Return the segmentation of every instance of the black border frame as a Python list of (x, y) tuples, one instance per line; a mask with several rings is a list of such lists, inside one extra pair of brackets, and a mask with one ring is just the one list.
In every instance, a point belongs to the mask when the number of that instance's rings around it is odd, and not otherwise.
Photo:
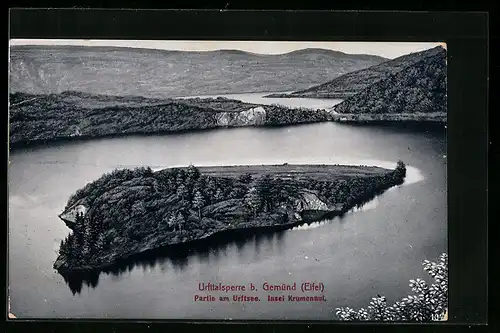
[[(442, 41), (447, 43), (448, 57), (448, 238), (449, 267), (450, 271), (449, 321), (435, 324), (420, 324), (426, 326), (440, 326), (484, 324), (487, 320), (487, 217), (488, 93), (488, 14), (484, 12), (373, 12), (291, 11), (159, 10), (11, 9), (9, 15), (10, 38), (69, 38), (126, 39), (246, 40), (371, 41)], [(79, 320), (45, 320), (40, 320), (40, 325), (47, 328), (55, 322), (67, 328), (77, 329)], [(85, 320), (110, 328), (109, 324), (126, 323), (141, 328), (134, 320)], [(8, 320), (9, 326), (32, 328), (33, 320)], [(143, 328), (158, 327), (157, 322), (180, 323), (172, 320), (150, 321), (141, 320)], [(304, 328), (311, 328), (315, 322), (297, 321)], [(384, 330), (399, 324), (381, 324)], [(7, 200), (2, 200), (5, 205), (6, 222), (8, 218)], [(413, 329), (415, 325), (404, 324), (406, 329)], [(367, 324), (354, 324), (360, 329)], [(289, 325), (274, 325), (278, 327), (289, 328)], [(332, 322), (341, 327), (347, 324)], [(223, 321), (210, 321), (214, 323), (227, 323)], [(253, 324), (262, 323), (258, 321), (249, 321)], [(329, 322), (321, 322), (320, 327)], [(284, 323), (271, 321), (275, 324)]]

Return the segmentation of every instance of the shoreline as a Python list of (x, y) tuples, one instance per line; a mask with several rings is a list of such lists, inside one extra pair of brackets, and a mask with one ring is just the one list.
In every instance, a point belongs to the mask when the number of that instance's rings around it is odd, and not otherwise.
[(432, 126), (437, 125), (443, 125), (443, 126), (447, 124), (447, 120), (426, 119), (418, 120), (406, 120), (384, 119), (365, 119), (363, 120), (336, 120), (331, 122), (346, 124), (347, 125), (375, 125), (373, 126), (381, 125), (404, 126), (404, 127), (408, 126), (417, 125), (428, 125)]
[[(147, 123), (140, 126), (132, 122), (128, 128), (106, 128), (98, 130), (92, 127), (81, 133), (79, 127), (74, 132), (68, 131), (60, 133), (43, 133), (43, 138), (36, 138), (37, 134), (23, 136), (22, 129), (20, 134), (14, 134), (15, 141), (9, 138), (8, 148), (14, 150), (22, 148), (43, 146), (56, 142), (88, 141), (103, 138), (122, 137), (140, 135), (147, 136), (199, 132), (220, 129), (247, 127), (257, 127), (268, 128), (330, 122), (347, 123), (351, 124), (356, 123), (364, 124), (368, 123), (376, 125), (387, 123), (395, 124), (412, 122), (423, 123), (447, 123), (447, 114), (443, 112), (374, 114), (368, 113), (355, 114), (343, 113), (336, 113), (334, 109), (316, 109), (320, 114), (305, 112), (301, 108), (297, 108), (274, 104), (269, 105), (245, 102), (223, 96), (212, 95), (204, 96), (185, 96), (178, 98), (159, 100), (151, 99), (147, 104), (148, 98), (133, 96), (87, 95), (79, 96), (83, 93), (72, 91), (67, 92), (53, 95), (37, 95), (27, 94), (31, 99), (19, 102), (23, 103), (40, 98), (49, 98), (48, 103), (62, 102), (66, 103), (62, 108), (83, 107), (70, 99), (75, 96), (91, 102), (108, 104), (95, 108), (109, 110), (111, 117), (123, 111), (147, 108), (153, 108), (166, 107), (179, 107), (193, 109), (191, 113), (214, 113), (223, 115), (232, 114), (241, 114), (250, 109), (260, 107), (271, 110), (265, 111), (265, 120), (257, 122), (251, 119), (221, 121), (217, 120), (201, 123), (191, 114), (187, 119), (182, 119), (181, 123), (175, 123), (162, 126), (152, 126), (150, 121), (156, 114), (150, 117), (142, 111), (134, 121), (141, 120)], [(290, 119), (286, 117), (287, 111), (294, 110), (302, 110), (301, 114)], [(334, 99), (349, 97), (347, 93), (328, 97)], [(289, 94), (288, 98), (304, 98), (313, 99), (317, 97), (294, 96)], [(46, 116), (50, 120), (53, 115), (47, 115), (43, 113), (38, 121), (42, 121)], [(263, 97), (283, 95), (278, 92)], [(111, 106), (112, 102), (118, 102), (117, 106)], [(105, 124), (108, 119), (105, 116), (102, 120)], [(100, 127), (102, 122), (97, 122), (95, 126)], [(17, 122), (29, 121), (30, 117), (26, 119)], [(122, 100), (125, 97), (133, 100)], [(220, 101), (217, 97), (224, 97)]]
[(345, 99), (350, 97), (354, 95), (355, 94), (338, 93), (334, 93), (323, 96), (320, 95), (312, 96), (304, 94), (297, 94), (289, 93), (291, 94), (281, 93), (274, 93), (263, 96), (265, 98), (281, 98), (285, 99), (290, 98), (290, 99), (295, 98), (319, 99)]
[[(52, 139), (29, 140), (17, 141), (13, 143), (8, 142), (8, 151), (15, 151), (27, 148), (49, 147), (61, 143), (71, 143), (84, 142), (103, 139), (123, 138), (139, 136), (164, 136), (181, 134), (200, 133), (225, 129), (252, 128), (277, 128), (282, 127), (306, 125), (332, 122), (349, 125), (372, 125), (376, 126), (380, 125), (399, 126), (428, 125), (434, 126), (437, 125), (447, 125), (447, 119), (418, 119), (399, 120), (393, 119), (371, 119), (355, 120), (353, 119), (341, 120), (341, 114), (336, 114), (332, 120), (328, 121), (317, 121), (303, 122), (291, 124), (282, 124), (244, 125), (215, 126), (211, 127), (194, 129), (169, 130), (165, 131), (145, 132), (138, 131), (123, 133), (113, 133), (94, 136), (86, 135), (66, 137), (59, 137)], [(393, 117), (397, 118), (397, 115)]]
[(289, 126), (295, 126), (328, 122), (326, 121), (320, 121), (316, 122), (310, 121), (312, 122), (305, 122), (293, 124), (280, 124), (276, 125), (272, 124), (254, 125), (232, 125), (216, 126), (204, 128), (191, 129), (169, 130), (150, 132), (143, 132), (139, 131), (123, 133), (110, 133), (97, 136), (83, 135), (77, 136), (59, 137), (52, 139), (28, 140), (18, 141), (13, 143), (9, 143), (9, 150), (15, 150), (32, 147), (34, 148), (48, 146), (59, 143), (78, 142), (83, 142), (102, 139), (113, 138), (122, 138), (138, 136), (163, 136), (181, 134), (185, 134), (214, 131), (222, 129), (253, 128), (273, 128)]
[[(217, 231), (207, 236), (183, 242), (173, 243), (131, 254), (125, 257), (120, 258), (114, 261), (94, 267), (86, 266), (69, 269), (55, 269), (62, 275), (69, 276), (74, 274), (83, 273), (89, 274), (94, 273), (107, 272), (136, 260), (152, 255), (158, 254), (165, 251), (179, 249), (190, 252), (198, 250), (204, 246), (223, 243), (223, 241), (233, 241), (242, 239), (246, 240), (256, 235), (260, 235), (271, 234), (282, 231), (290, 230), (295, 227), (302, 225), (321, 221), (340, 216), (348, 211), (332, 211), (324, 214), (322, 218), (305, 221), (305, 220), (281, 224), (236, 228)], [(236, 238), (227, 239), (231, 236), (236, 236)]]
[(334, 122), (350, 124), (432, 124), (447, 124), (447, 113), (443, 112), (433, 112), (431, 113), (392, 113), (372, 114), (362, 113), (358, 114), (346, 113), (338, 113), (332, 114), (332, 121)]

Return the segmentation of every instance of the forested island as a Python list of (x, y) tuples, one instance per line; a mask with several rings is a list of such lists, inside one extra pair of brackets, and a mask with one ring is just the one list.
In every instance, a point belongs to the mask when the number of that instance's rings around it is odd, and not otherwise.
[(400, 160), (394, 170), (367, 166), (327, 165), (280, 165), (172, 168), (156, 171), (148, 167), (143, 168), (115, 170), (88, 184), (70, 197), (64, 210), (60, 217), (72, 231), (60, 244), (59, 255), (54, 266), (61, 274), (104, 269), (137, 254), (152, 250), (204, 239), (224, 232), (241, 231), (251, 234), (259, 229), (283, 230), (294, 226), (343, 214), (389, 188), (402, 183), (406, 175), (406, 167)]
[(60, 140), (80, 139), (133, 134), (151, 134), (210, 129), (225, 127), (252, 126), (271, 126), (328, 121), (331, 116), (327, 111), (297, 108), (291, 109), (282, 106), (252, 104), (225, 98), (158, 99), (135, 96), (117, 96), (97, 95), (73, 91), (69, 91), (60, 94), (34, 95), (23, 93), (10, 93), (10, 147)]

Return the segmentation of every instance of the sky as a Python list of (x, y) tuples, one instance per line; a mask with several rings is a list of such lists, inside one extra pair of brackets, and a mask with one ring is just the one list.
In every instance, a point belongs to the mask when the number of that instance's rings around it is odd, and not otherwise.
[(59, 39), (10, 39), (10, 45), (67, 45), (90, 46), (114, 46), (155, 49), (189, 51), (208, 51), (224, 49), (232, 49), (261, 54), (281, 54), (290, 52), (296, 50), (308, 48), (318, 48), (334, 50), (350, 54), (367, 54), (376, 55), (391, 59), (410, 53), (429, 49), (439, 45), (446, 47), (444, 43), (434, 42), (318, 42), (311, 42), (263, 41), (191, 41), (169, 40), (93, 40), (75, 39), (71, 40)]

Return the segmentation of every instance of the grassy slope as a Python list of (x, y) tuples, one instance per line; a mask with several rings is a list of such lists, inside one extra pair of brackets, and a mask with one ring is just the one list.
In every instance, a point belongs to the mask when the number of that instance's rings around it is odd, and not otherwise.
[[(402, 181), (405, 173), (375, 167), (318, 165), (277, 165), (265, 166), (204, 167), (197, 170), (202, 174), (195, 177), (187, 168), (167, 169), (155, 172), (145, 169), (113, 171), (79, 190), (69, 199), (65, 213), (80, 205), (88, 207), (83, 225), (90, 230), (99, 229), (98, 235), (101, 239), (101, 250), (93, 250), (76, 261), (69, 260), (62, 254), (55, 263), (56, 268), (63, 271), (68, 270), (102, 268), (126, 257), (167, 245), (185, 243), (230, 230), (251, 228), (286, 227), (301, 223), (295, 214), (297, 200), (304, 200), (303, 192), (312, 193), (335, 212), (339, 213)], [(62, 248), (79, 252), (97, 241), (77, 242), (73, 232)], [(266, 198), (254, 211), (247, 204), (247, 197), (252, 189), (266, 194)], [(200, 211), (193, 205), (198, 191), (205, 200)], [(183, 223), (170, 226), (171, 220), (178, 221), (179, 215)], [(306, 209), (315, 211), (317, 203), (312, 203)], [(238, 177), (249, 173), (251, 177), (247, 180)], [(312, 220), (325, 215), (309, 215)]]
[(10, 50), (10, 91), (39, 94), (56, 93), (72, 90), (96, 94), (123, 95), (137, 95), (154, 98), (165, 98), (209, 94), (271, 91), (286, 91), (308, 86), (313, 82), (322, 82), (333, 77), (381, 63), (387, 59), (381, 57), (365, 55), (353, 55), (318, 49), (308, 49), (281, 55), (260, 55), (231, 50), (225, 50), (209, 52), (188, 52), (108, 47), (13, 46)]
[(320, 181), (334, 181), (342, 179), (346, 179), (352, 177), (367, 177), (383, 175), (388, 170), (379, 167), (371, 166), (330, 165), (292, 165), (285, 164), (281, 165), (258, 165), (230, 166), (198, 167), (203, 174), (214, 176), (235, 178), (245, 174), (250, 174), (254, 176), (261, 176), (267, 174), (281, 178), (286, 177), (292, 177), (296, 179), (312, 179)]

